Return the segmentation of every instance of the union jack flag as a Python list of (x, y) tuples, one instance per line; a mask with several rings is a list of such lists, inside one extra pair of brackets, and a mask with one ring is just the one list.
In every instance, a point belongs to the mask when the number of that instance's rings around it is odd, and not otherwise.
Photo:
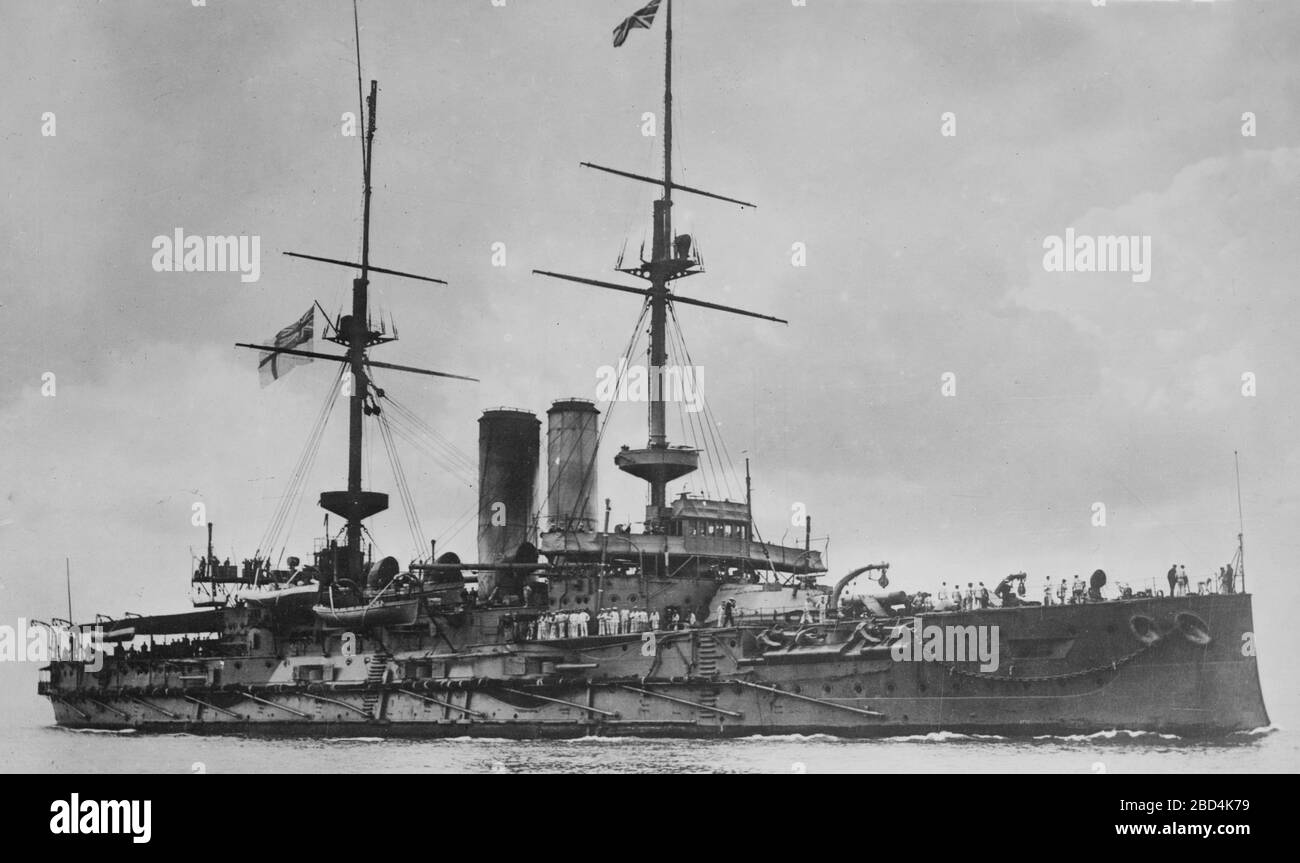
[(613, 43), (614, 47), (619, 47), (625, 42), (631, 30), (636, 28), (649, 29), (653, 23), (654, 17), (659, 7), (661, 0), (650, 0), (649, 3), (619, 24), (613, 31), (614, 37)]

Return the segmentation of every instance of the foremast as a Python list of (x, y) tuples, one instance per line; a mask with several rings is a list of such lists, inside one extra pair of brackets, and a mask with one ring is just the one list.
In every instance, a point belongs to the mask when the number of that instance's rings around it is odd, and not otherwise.
[(359, 276), (353, 280), (352, 313), (340, 320), (333, 340), (347, 348), (346, 359), (351, 375), (349, 406), (348, 468), (346, 492), (323, 492), (319, 502), (323, 508), (344, 518), (347, 562), (343, 569), (354, 576), (360, 574), (364, 559), (362, 551), (362, 520), (388, 509), (388, 497), (385, 493), (362, 490), (363, 417), (372, 409), (365, 403), (370, 391), (365, 366), (367, 349), (382, 337), (369, 328), (368, 292), (370, 264), (370, 219), (372, 192), (372, 165), (377, 103), (377, 82), (372, 80), (367, 102), (367, 126), (364, 140), (362, 249)]
[(346, 348), (342, 356), (271, 346), (243, 344), (237, 346), (341, 362), (348, 374), (340, 383), (349, 397), (347, 490), (321, 492), (319, 503), (320, 507), (345, 519), (345, 547), (336, 550), (331, 573), (322, 580), (322, 588), (333, 578), (347, 578), (359, 586), (364, 584), (366, 557), (362, 539), (364, 520), (388, 509), (388, 494), (363, 488), (362, 461), (364, 434), (364, 417), (381, 413), (378, 401), (385, 393), (374, 386), (369, 373), (374, 367), (472, 381), (476, 378), (370, 360), (367, 353), (371, 347), (396, 340), (396, 333), (388, 335), (371, 327), (368, 300), (369, 279), (372, 272), (446, 285), (443, 280), (375, 266), (370, 261), (370, 234), (372, 194), (372, 162), (376, 124), (378, 84), (372, 79), (366, 103), (366, 131), (363, 140), (363, 211), (361, 262), (354, 262), (290, 252), (286, 255), (359, 270), (359, 275), (353, 279), (351, 312), (330, 323), (331, 333), (324, 338)]

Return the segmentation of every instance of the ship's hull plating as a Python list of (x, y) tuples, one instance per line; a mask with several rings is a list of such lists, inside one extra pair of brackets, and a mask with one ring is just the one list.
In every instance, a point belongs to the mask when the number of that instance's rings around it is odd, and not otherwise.
[(247, 683), (178, 688), (99, 685), (50, 686), (49, 692), (59, 726), (152, 732), (330, 737), (478, 737), (546, 739), (594, 736), (705, 737), (822, 733), (848, 737), (874, 737), (939, 732), (1009, 735), (1081, 734), (1118, 728), (1205, 737), (1248, 731), (1269, 725), (1259, 686), (1249, 595), (1144, 599), (1047, 608), (1035, 606), (922, 615), (918, 627), (998, 627), (1000, 657), (996, 671), (980, 671), (980, 662), (900, 661), (886, 649), (828, 648), (782, 651), (756, 649), (755, 629), (740, 627), (541, 643), (541, 650), (580, 651), (585, 667), (529, 677), (401, 677), (401, 661), (381, 660), (393, 670), (350, 685)]

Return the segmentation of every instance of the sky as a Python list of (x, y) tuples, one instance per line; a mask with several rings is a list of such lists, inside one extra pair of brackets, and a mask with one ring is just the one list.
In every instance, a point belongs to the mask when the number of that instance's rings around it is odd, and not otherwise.
[[(1239, 523), (1233, 452), (1239, 452), (1247, 559), (1266, 700), (1274, 712), (1299, 711), (1297, 581), (1288, 566), (1300, 556), (1300, 356), (1294, 275), (1300, 267), (1300, 7), (1285, 2), (849, 2), (845, 0), (679, 0), (674, 9), (674, 176), (679, 182), (759, 204), (756, 210), (679, 194), (674, 227), (697, 238), (708, 272), (677, 284), (682, 294), (789, 319), (787, 326), (681, 305), (681, 328), (733, 467), (669, 487), (743, 496), (743, 458), (753, 460), (755, 517), (766, 539), (801, 540), (791, 515), (806, 507), (833, 574), (886, 559), (895, 585), (910, 591), (1028, 571), (1031, 587), (1098, 568), (1139, 588), (1181, 562), (1195, 581), (1233, 558)], [(282, 250), (352, 259), (360, 250), (360, 142), (343, 133), (343, 114), (357, 111), (355, 48), (349, 2), (7, 2), (0, 9), (0, 64), (6, 82), (0, 149), (8, 180), (0, 222), (0, 308), (5, 324), (0, 401), (0, 619), (64, 613), (64, 564), (71, 561), (76, 617), (187, 608), (191, 554), (205, 543), (191, 508), (204, 504), (222, 557), (250, 556), (279, 502), (333, 376), (319, 361), (261, 389), (254, 355), (233, 343), (268, 339), (318, 301), (333, 314), (349, 296), (349, 270), (283, 257)], [(376, 276), (371, 297), (402, 336), (374, 358), (477, 377), (477, 384), (389, 373), (378, 383), (473, 459), (480, 411), (503, 404), (543, 412), (556, 397), (593, 397), (599, 367), (619, 361), (637, 320), (635, 297), (531, 276), (534, 267), (613, 281), (616, 258), (648, 241), (654, 187), (580, 168), (583, 160), (650, 175), (660, 171), (660, 137), (644, 135), (646, 112), (662, 127), (662, 20), (613, 49), (610, 30), (638, 4), (603, 0), (360, 0), (363, 77), (380, 81), (371, 257), (378, 265), (447, 279), (446, 286)], [(426, 535), (471, 558), (473, 478), (410, 450), (402, 457)], [(155, 272), (152, 241), (175, 233), (260, 237), (261, 274)], [(1044, 240), (1075, 235), (1150, 237), (1150, 274), (1047, 271)], [(344, 486), (346, 420), (339, 402), (290, 529), (288, 552), (306, 558), (322, 527), (316, 492)], [(645, 489), (611, 465), (618, 444), (644, 445), (643, 406), (618, 404), (607, 430), (598, 483), (617, 523), (641, 519)], [(394, 493), (394, 510), (371, 521), (382, 550), (408, 560), (413, 552)], [(382, 447), (371, 434), (366, 483), (395, 493)], [(691, 442), (670, 412), (672, 442)]]

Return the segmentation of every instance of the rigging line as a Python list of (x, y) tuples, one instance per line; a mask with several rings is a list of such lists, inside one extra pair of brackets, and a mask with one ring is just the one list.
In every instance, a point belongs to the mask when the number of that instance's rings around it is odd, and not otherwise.
[[(287, 522), (282, 523), (280, 528), (285, 541), (277, 558), (277, 565), (284, 555), (287, 548), (288, 540), (305, 498), (302, 494), (302, 489), (311, 473), (319, 452), (319, 445), (322, 440), (330, 411), (327, 411), (316, 436), (315, 444), (311, 447), (309, 459), (298, 481), (298, 487), (292, 498), (295, 502), (291, 514), (286, 512)], [(272, 548), (280, 536), (273, 537)], [(331, 407), (336, 399), (336, 395), (331, 400)], [(339, 387), (333, 387), (334, 392), (337, 393)]]
[(472, 479), (464, 469), (447, 462), (435, 451), (429, 449), (427, 444), (408, 430), (400, 421), (393, 417), (389, 417), (390, 426), (393, 433), (400, 437), (414, 449), (431, 460), (441, 470), (449, 476), (456, 480), (458, 485), (462, 484), (471, 489), (474, 485)]
[(450, 540), (459, 534), (468, 524), (470, 520), (476, 518), (489, 509), (500, 496), (498, 492), (502, 490), (505, 481), (503, 477), (499, 484), (487, 490), (486, 494), (480, 494), (480, 499), (472, 503), (452, 522), (452, 526), (443, 531), (438, 538), (439, 543)]
[(437, 538), (437, 542), (441, 544), (448, 542), (456, 537), (467, 526), (469, 517), (473, 514), (478, 504), (476, 502), (471, 504), (468, 508), (453, 520), (450, 527), (444, 530)]
[(423, 551), (427, 546), (427, 540), (421, 523), (409, 481), (406, 476), (405, 469), (401, 463), (398, 451), (390, 429), (386, 429), (387, 436), (395, 471), (400, 473), (401, 480), (400, 484), (409, 508), (409, 520), (416, 546), (415, 551), (416, 559), (422, 559)]
[(397, 493), (410, 539), (415, 545), (416, 539), (411, 530), (411, 524), (409, 510), (406, 496), (394, 465), (390, 441), (383, 417), (377, 417), (375, 423), (383, 444), (393, 478)]
[(406, 418), (395, 412), (391, 412), (389, 418), (392, 429), (419, 450), (435, 461), (440, 468), (454, 475), (459, 479), (468, 482), (472, 472), (469, 467), (454, 459), (431, 443), (418, 432), (410, 427)]
[[(708, 421), (710, 430), (719, 449), (719, 457), (725, 457), (727, 463), (723, 469), (723, 477), (727, 480), (727, 470), (729, 469), (731, 479), (735, 479), (739, 487), (739, 477), (735, 464), (726, 445), (725, 435), (717, 430), (716, 416), (712, 412), (711, 404), (705, 395), (701, 385), (698, 391), (704, 409), (705, 417)], [(688, 366), (694, 369), (695, 365), (688, 347), (680, 323), (673, 310), (671, 315)], [(731, 482), (727, 481), (727, 495), (731, 496)]]
[(448, 454), (454, 456), (468, 467), (472, 468), (476, 465), (469, 456), (414, 411), (394, 398), (385, 390), (382, 398), (386, 401), (401, 415), (408, 420), (412, 427), (421, 431), (447, 448)]
[[(421, 557), (425, 543), (425, 538), (405, 472), (399, 457), (386, 411), (375, 414), (394, 478), (406, 517), (407, 526), (415, 546), (415, 552), (417, 559)], [(373, 368), (367, 362), (367, 370), (373, 389), (380, 389), (373, 376)]]
[[(353, 0), (354, 22), (354, 30), (356, 58), (358, 105), (359, 106), (358, 123), (365, 124), (366, 118), (364, 103), (360, 46), (358, 0)], [(367, 149), (365, 133), (358, 136), (361, 142), (363, 166), (363, 176), (365, 171), (367, 162)]]
[(412, 494), (399, 459), (386, 416), (381, 412), (376, 418), (402, 506), (407, 528), (414, 546), (417, 559), (421, 557), (425, 542), (422, 529), (419, 523)]
[(317, 456), (332, 407), (336, 400), (338, 387), (334, 386), (326, 407), (314, 425), (307, 444), (304, 448), (303, 455), (291, 478), (290, 488), (283, 499), (273, 530), (267, 538), (265, 547), (269, 556), (282, 535), (287, 535), (286, 524), (291, 525), (291, 510), (294, 515), (301, 504), (303, 487)]
[[(618, 402), (617, 396), (621, 388), (625, 387), (628, 373), (631, 367), (631, 358), (639, 341), (642, 324), (649, 310), (649, 303), (645, 302), (633, 329), (628, 346), (622, 357), (623, 370), (615, 383), (614, 397), (607, 406), (605, 419), (598, 431), (596, 443), (592, 455), (582, 468), (583, 472), (580, 483), (581, 488), (586, 486), (595, 468), (606, 428), (611, 420), (615, 406)], [(577, 508), (583, 505), (583, 500), (574, 501), (574, 509), (565, 515), (570, 523), (577, 519)], [(546, 497), (547, 502), (560, 478), (558, 474), (555, 481), (549, 485)], [(573, 446), (575, 449), (578, 443), (575, 439)]]
[[(704, 418), (696, 412), (691, 414), (690, 419), (699, 432), (697, 447), (704, 452), (706, 465), (713, 478), (714, 485), (719, 497), (723, 495), (725, 485), (727, 499), (730, 499), (730, 484), (725, 482), (725, 471), (721, 472), (723, 481), (719, 481), (719, 467), (718, 457), (709, 444), (709, 437), (705, 428)], [(674, 352), (678, 354), (679, 360), (685, 360), (688, 365), (693, 366), (689, 361), (689, 354), (685, 347), (679, 324), (674, 313), (672, 319), (673, 326), (668, 329)], [(690, 413), (683, 408), (679, 409), (682, 414)], [(671, 340), (672, 335), (676, 337), (675, 341)], [(706, 477), (702, 477), (702, 481), (706, 481), (707, 488)]]
[[(650, 308), (648, 299), (643, 305), (622, 358), (623, 362), (623, 371), (616, 382), (615, 397), (609, 402), (604, 419), (598, 431), (596, 443), (592, 456), (584, 468), (582, 483), (585, 486), (592, 473), (608, 428), (612, 420), (614, 410), (618, 402), (617, 396), (620, 390), (625, 387), (633, 356), (642, 334), (642, 327)], [(576, 511), (567, 514), (570, 520), (576, 518), (577, 514)], [(547, 492), (547, 501), (554, 488), (553, 483)]]
[(432, 442), (442, 448), (447, 459), (458, 463), (467, 470), (472, 471), (476, 468), (475, 462), (466, 454), (410, 409), (390, 396), (385, 392), (383, 398), (403, 421), (411, 427), (412, 431), (428, 436)]
[(425, 445), (438, 451), (445, 460), (468, 472), (473, 472), (477, 466), (472, 460), (448, 441), (430, 433), (426, 425), (402, 406), (390, 401), (390, 405), (394, 409), (389, 413), (405, 428), (418, 437), (429, 438)]
[[(712, 491), (708, 484), (709, 473), (713, 471), (712, 456), (707, 447), (707, 442), (703, 436), (703, 429), (698, 427), (698, 417), (690, 413), (679, 404), (678, 408), (679, 418), (688, 423), (691, 442), (697, 450), (703, 452), (705, 459), (705, 470), (700, 473), (700, 482), (704, 489), (706, 497), (712, 497)], [(675, 338), (679, 335), (673, 327), (668, 327), (669, 347), (678, 360), (678, 369), (682, 368), (683, 353), (680, 349)], [(716, 484), (716, 472), (714, 472), (714, 479)]]
[(336, 379), (332, 384), (301, 453), (286, 485), (285, 493), (281, 498), (274, 511), (271, 521), (262, 537), (256, 552), (258, 557), (264, 548), (269, 555), (274, 546), (291, 500), (300, 491), (301, 477), (308, 461), (309, 454), (318, 447), (339, 389)]
[(470, 468), (444, 451), (438, 449), (436, 445), (411, 426), (409, 420), (399, 411), (395, 409), (385, 412), (393, 430), (418, 449), (430, 457), (442, 468), (462, 479), (469, 475)]
[[(600, 448), (610, 424), (617, 402), (618, 388), (622, 387), (631, 364), (631, 356), (640, 340), (641, 328), (649, 310), (648, 300), (643, 304), (641, 312), (633, 328), (628, 346), (623, 355), (624, 369), (616, 384), (615, 397), (609, 403), (597, 435), (596, 445), (592, 457), (588, 462), (583, 479), (584, 486), (594, 467), (596, 460), (599, 456)], [(534, 515), (535, 520), (540, 521), (541, 514), (544, 510), (559, 480), (558, 475), (555, 481), (549, 484), (538, 510)], [(569, 519), (576, 518), (576, 511), (568, 514)]]

